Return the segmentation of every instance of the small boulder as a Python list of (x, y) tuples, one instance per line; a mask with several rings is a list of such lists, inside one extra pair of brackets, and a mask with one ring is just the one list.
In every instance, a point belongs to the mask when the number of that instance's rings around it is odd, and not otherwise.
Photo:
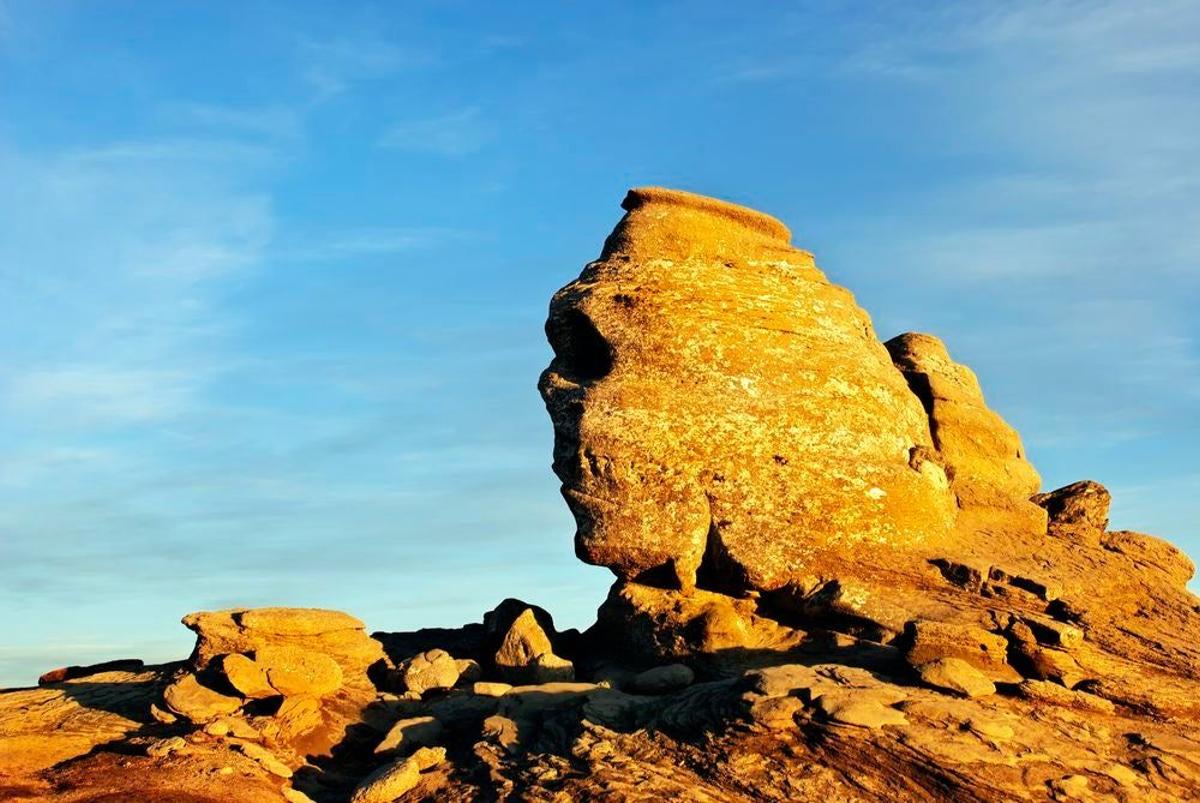
[(436, 748), (422, 747), (410, 756), (381, 767), (369, 775), (355, 788), (350, 799), (351, 803), (391, 803), (417, 786), (422, 772), (439, 764), (445, 760), (446, 752), (444, 748)]
[(240, 709), (242, 702), (239, 698), (227, 696), (202, 685), (195, 674), (189, 673), (179, 678), (165, 689), (163, 697), (165, 704), (172, 712), (198, 724), (206, 723), (212, 720), (232, 713)]
[(403, 755), (409, 754), (418, 747), (435, 745), (440, 739), (444, 730), (442, 724), (432, 716), (423, 716), (404, 719), (397, 721), (374, 750), (375, 754), (393, 753)]
[(264, 668), (253, 659), (243, 654), (234, 653), (221, 657), (221, 670), (231, 686), (244, 697), (250, 699), (264, 699), (281, 694), (269, 684)]
[(255, 662), (264, 669), (267, 681), (277, 692), (286, 696), (302, 695), (314, 697), (324, 697), (338, 690), (343, 682), (342, 670), (338, 663), (329, 655), (288, 646), (268, 646), (256, 651)]
[(1049, 646), (1068, 650), (1076, 648), (1082, 644), (1084, 637), (1083, 631), (1078, 627), (1046, 617), (1026, 615), (1021, 620), (1029, 632), (1038, 643)]
[(551, 642), (539, 623), (532, 608), (528, 608), (515, 618), (502, 639), (493, 659), (497, 669), (506, 681), (517, 683), (541, 683), (572, 680), (575, 675), (572, 662), (554, 655)]
[(948, 657), (933, 660), (920, 665), (917, 670), (922, 682), (934, 688), (970, 698), (994, 694), (996, 690), (995, 684), (975, 667), (959, 658)]
[(509, 717), (497, 714), (488, 717), (482, 722), (481, 735), (487, 741), (498, 745), (510, 753), (518, 751), (520, 740), (520, 731), (517, 722)]
[(475, 682), (472, 686), (472, 690), (475, 695), (493, 697), (501, 697), (513, 688), (511, 684), (496, 682)]
[(407, 690), (422, 694), (430, 690), (454, 688), (459, 679), (459, 670), (455, 659), (446, 651), (439, 649), (433, 649), (410, 658), (401, 664), (396, 671)]
[(575, 677), (574, 667), (573, 663), (550, 652), (537, 656), (525, 675), (528, 681), (535, 684), (573, 681)]
[(843, 692), (829, 692), (821, 695), (815, 702), (817, 709), (830, 721), (843, 724), (876, 729), (889, 725), (906, 726), (908, 722), (904, 714), (877, 696), (869, 693), (847, 691)]
[(182, 737), (176, 736), (155, 740), (146, 746), (146, 754), (151, 757), (165, 757), (174, 753), (186, 751), (188, 744)]
[(783, 664), (751, 670), (745, 673), (743, 678), (746, 688), (752, 693), (768, 697), (788, 696), (798, 691), (810, 689), (822, 680), (811, 666), (800, 664)]
[(458, 683), (463, 684), (470, 684), (480, 680), (482, 677), (482, 670), (478, 662), (472, 659), (456, 659), (455, 661), (459, 674)]
[(901, 640), (905, 660), (915, 669), (928, 662), (942, 658), (959, 658), (980, 670), (994, 680), (1017, 682), (1020, 678), (1007, 662), (1008, 639), (973, 625), (941, 622), (930, 620), (915, 620), (908, 622)]
[(1033, 496), (1032, 501), (1046, 510), (1049, 517), (1048, 532), (1051, 536), (1067, 539), (1078, 543), (1096, 546), (1100, 544), (1107, 528), (1111, 495), (1105, 487), (1094, 481), (1087, 480), (1071, 484), (1055, 490)]
[(632, 679), (631, 684), (633, 691), (644, 694), (663, 694), (679, 690), (688, 686), (695, 681), (695, 674), (688, 666), (676, 663), (653, 668), (640, 673)]
[(206, 734), (220, 738), (229, 737), (245, 740), (258, 741), (263, 737), (254, 727), (244, 720), (236, 717), (226, 717), (209, 722), (203, 729)]
[(778, 697), (759, 697), (755, 696), (750, 702), (747, 713), (750, 720), (770, 730), (786, 730), (795, 726), (795, 718), (797, 713), (804, 708), (803, 702), (797, 697), (786, 696)]

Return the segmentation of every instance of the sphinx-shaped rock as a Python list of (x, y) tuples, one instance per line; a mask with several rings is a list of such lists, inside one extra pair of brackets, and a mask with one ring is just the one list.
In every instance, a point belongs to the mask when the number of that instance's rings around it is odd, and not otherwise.
[(555, 357), (539, 383), (555, 427), (555, 470), (577, 521), (576, 550), (583, 560), (611, 568), (620, 578), (737, 588), (775, 589), (803, 576), (827, 576), (856, 561), (874, 561), (879, 552), (938, 542), (952, 527), (956, 510), (946, 477), (934, 459), (927, 417), (849, 292), (828, 282), (809, 253), (790, 247), (788, 229), (773, 218), (745, 208), (688, 193), (647, 187), (631, 191), (622, 204), (628, 212), (608, 238), (600, 258), (553, 297), (546, 329)]
[(965, 527), (987, 528), (996, 525), (1006, 525), (1030, 532), (1045, 532), (1046, 513), (1029, 499), (1040, 487), (1040, 477), (1025, 455), (1019, 434), (987, 406), (977, 376), (966, 366), (955, 362), (942, 342), (934, 336), (920, 333), (905, 333), (890, 340), (885, 344), (895, 364), (925, 408), (934, 445), (945, 468), (959, 506), (965, 514), (961, 523)]

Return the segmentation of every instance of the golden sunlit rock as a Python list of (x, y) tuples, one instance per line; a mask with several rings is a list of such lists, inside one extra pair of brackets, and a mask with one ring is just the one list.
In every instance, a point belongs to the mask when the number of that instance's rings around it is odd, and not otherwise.
[(577, 522), (577, 554), (618, 575), (588, 631), (557, 630), (549, 611), (512, 597), (464, 627), (367, 634), (361, 621), (337, 611), (288, 608), (235, 609), (186, 615), (197, 644), (187, 661), (157, 666), (125, 661), (47, 671), (38, 688), (0, 692), (0, 796), (8, 801), (346, 801), (602, 800), (663, 801), (1193, 800), (1200, 794), (1200, 601), (1185, 589), (1195, 567), (1179, 550), (1152, 535), (1107, 530), (1110, 493), (1092, 480), (1045, 493), (1017, 432), (986, 405), (978, 379), (932, 335), (906, 333), (881, 344), (849, 292), (830, 283), (779, 222), (753, 210), (683, 192), (651, 188), (631, 191), (598, 260), (553, 297), (546, 331), (556, 353), (540, 384), (555, 427), (554, 467)]

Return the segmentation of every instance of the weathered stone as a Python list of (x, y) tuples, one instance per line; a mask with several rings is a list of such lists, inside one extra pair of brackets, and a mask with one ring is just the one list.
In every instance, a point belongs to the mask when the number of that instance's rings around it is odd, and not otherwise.
[(256, 741), (261, 740), (261, 735), (254, 727), (244, 720), (236, 717), (227, 717), (212, 721), (205, 726), (204, 732), (212, 736), (223, 737), (229, 736), (238, 739)]
[(1048, 531), (1050, 535), (1093, 546), (1098, 546), (1107, 528), (1111, 495), (1101, 484), (1086, 479), (1034, 497), (1034, 502), (1045, 509), (1049, 516)]
[(160, 723), (169, 725), (178, 722), (178, 717), (169, 711), (162, 708), (156, 703), (152, 703), (149, 709), (151, 717), (156, 721)]
[(557, 633), (550, 613), (543, 608), (515, 598), (506, 598), (493, 609), (483, 615), (484, 642), (483, 649), (485, 653), (494, 653), (500, 646), (516, 619), (527, 611), (531, 611), (539, 627), (552, 642)]
[(1057, 621), (1051, 618), (1026, 615), (1021, 618), (1023, 623), (1035, 640), (1039, 643), (1068, 650), (1073, 649), (1082, 644), (1084, 635), (1081, 629), (1069, 624)]
[(475, 682), (472, 686), (472, 690), (474, 694), (483, 696), (498, 697), (502, 696), (513, 688), (512, 684), (497, 682)]
[(958, 658), (981, 670), (991, 678), (998, 680), (1019, 680), (1019, 676), (1007, 663), (1008, 641), (1002, 636), (971, 625), (922, 620), (908, 623), (903, 636), (905, 660), (915, 668), (931, 661), (943, 658)]
[(405, 755), (422, 746), (434, 746), (442, 737), (444, 729), (440, 721), (430, 716), (425, 716), (398, 720), (373, 751), (377, 754), (394, 753)]
[(221, 670), (232, 687), (244, 697), (252, 699), (263, 699), (281, 694), (268, 681), (265, 669), (251, 657), (235, 653), (221, 657)]
[(186, 751), (189, 745), (182, 737), (176, 736), (155, 740), (146, 747), (146, 755), (153, 757), (165, 757), (174, 753)]
[(690, 668), (682, 664), (669, 664), (644, 671), (634, 677), (631, 682), (632, 689), (637, 692), (645, 694), (662, 694), (672, 692), (690, 685), (695, 679), (695, 674)]
[(502, 640), (493, 658), (495, 666), (505, 680), (517, 683), (541, 683), (559, 681), (568, 681), (574, 678), (574, 669), (571, 662), (554, 655), (550, 640), (539, 624), (532, 609), (527, 609), (515, 618)]
[(264, 669), (269, 685), (285, 696), (298, 695), (307, 695), (315, 697), (324, 697), (338, 690), (342, 684), (342, 671), (340, 665), (329, 655), (288, 646), (265, 646), (255, 653), (255, 662)]
[(1015, 731), (1011, 725), (997, 720), (977, 717), (972, 717), (966, 724), (967, 729), (987, 739), (997, 742), (1004, 742), (1013, 739)]
[(1124, 555), (1138, 567), (1158, 570), (1164, 573), (1179, 587), (1184, 587), (1195, 573), (1194, 564), (1183, 552), (1168, 542), (1150, 535), (1129, 531), (1116, 531), (1107, 533), (1103, 537), (1102, 544), (1105, 549)]
[(1015, 646), (1014, 661), (1023, 674), (1038, 680), (1054, 680), (1071, 689), (1089, 677), (1072, 656), (1063, 650), (1024, 643)]
[(574, 680), (575, 674), (573, 662), (552, 653), (543, 653), (534, 659), (525, 676), (526, 682), (535, 683), (568, 682)]
[(978, 697), (994, 694), (996, 690), (995, 684), (976, 668), (962, 659), (950, 657), (936, 659), (917, 666), (917, 672), (923, 682), (930, 686), (966, 697)]
[(382, 646), (365, 634), (362, 621), (341, 612), (327, 610), (295, 608), (261, 608), (192, 613), (184, 617), (183, 623), (197, 633), (197, 643), (191, 660), (196, 667), (202, 668), (215, 658), (230, 653), (254, 654), (263, 647), (288, 645), (329, 655), (339, 663), (347, 677), (365, 672), (366, 668), (383, 657)]
[(876, 729), (889, 725), (904, 726), (908, 724), (906, 716), (884, 700), (865, 692), (845, 691), (843, 692), (827, 692), (815, 700), (816, 708), (830, 720), (838, 723)]
[(453, 657), (443, 650), (435, 649), (412, 657), (397, 668), (397, 673), (401, 678), (406, 689), (413, 692), (422, 693), (436, 689), (449, 689), (455, 686), (459, 678), (458, 667)]
[(1027, 459), (1018, 433), (986, 405), (978, 380), (969, 368), (954, 361), (943, 343), (933, 335), (906, 332), (884, 343), (895, 365), (900, 370), (927, 413), (934, 447), (946, 471), (959, 506), (974, 526), (993, 527), (999, 522), (1018, 529), (1041, 532), (1045, 530), (1046, 513), (1028, 499), (1039, 490), (1040, 477)]
[(803, 640), (803, 634), (757, 614), (755, 601), (697, 589), (686, 594), (637, 583), (617, 582), (598, 612), (597, 635), (605, 639), (616, 653), (638, 664), (656, 664), (660, 662), (701, 657), (708, 662), (722, 663), (746, 651), (782, 651), (798, 645)]
[(444, 748), (436, 748), (422, 747), (410, 756), (385, 765), (369, 775), (355, 788), (350, 799), (352, 803), (391, 803), (417, 786), (422, 772), (444, 761), (446, 753)]
[(242, 703), (240, 699), (222, 694), (202, 685), (195, 674), (187, 673), (166, 688), (163, 695), (164, 702), (171, 711), (196, 723), (202, 724), (236, 711), (241, 707)]
[(1021, 696), (1029, 700), (1109, 714), (1114, 713), (1115, 707), (1112, 702), (1104, 698), (1081, 691), (1070, 689), (1051, 681), (1039, 680), (1026, 680), (1017, 687)]
[(458, 683), (463, 684), (470, 684), (480, 680), (482, 676), (482, 670), (478, 662), (472, 659), (456, 659), (455, 663), (459, 674)]
[(481, 734), (484, 739), (496, 744), (510, 752), (515, 752), (519, 746), (520, 738), (520, 730), (518, 724), (509, 717), (497, 714), (488, 717), (482, 722)]
[(556, 356), (539, 383), (555, 428), (555, 468), (577, 523), (576, 552), (588, 562), (608, 566), (624, 580), (659, 575), (684, 586), (714, 584), (739, 588), (775, 589), (808, 574), (839, 571), (858, 561), (875, 561), (874, 550), (935, 543), (949, 533), (955, 504), (943, 468), (918, 456), (931, 448), (928, 420), (848, 291), (830, 284), (807, 253), (790, 247), (787, 227), (760, 212), (683, 192), (646, 187), (631, 191), (623, 203), (627, 213), (607, 240), (599, 261), (587, 265), (579, 278), (558, 292), (552, 301), (546, 330)]
[(1070, 775), (1050, 781), (1049, 785), (1055, 799), (1070, 800), (1078, 800), (1091, 797), (1089, 790), (1089, 779), (1082, 775)]
[(821, 678), (813, 668), (806, 665), (796, 664), (784, 664), (748, 671), (744, 676), (744, 682), (747, 689), (756, 694), (768, 697), (777, 697), (790, 695), (799, 690), (808, 689), (821, 682)]
[(752, 721), (771, 730), (783, 730), (795, 727), (795, 716), (804, 708), (804, 704), (798, 697), (757, 697), (751, 700), (747, 714)]
[(272, 774), (284, 778), (290, 778), (293, 774), (292, 769), (282, 762), (275, 754), (258, 744), (251, 742), (235, 742), (233, 746), (245, 755), (255, 761)]
[(277, 741), (288, 743), (302, 739), (306, 745), (310, 740), (309, 735), (315, 733), (323, 733), (326, 727), (327, 702), (313, 697), (301, 696), (285, 697), (274, 716), (255, 721), (263, 728), (264, 734)]

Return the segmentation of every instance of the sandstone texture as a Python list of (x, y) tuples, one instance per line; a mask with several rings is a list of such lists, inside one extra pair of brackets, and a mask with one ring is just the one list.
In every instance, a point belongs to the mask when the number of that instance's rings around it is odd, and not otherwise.
[(687, 193), (651, 188), (631, 191), (623, 204), (626, 214), (606, 242), (600, 257), (553, 297), (546, 331), (556, 356), (539, 383), (555, 428), (554, 467), (577, 523), (576, 552), (586, 561), (610, 567), (624, 580), (667, 575), (686, 588), (703, 582), (740, 589), (773, 589), (852, 560), (869, 560), (876, 549), (894, 550), (942, 539), (954, 524), (955, 504), (942, 466), (924, 457), (933, 449), (927, 417), (849, 292), (829, 282), (808, 253), (791, 247), (787, 227), (764, 214)]
[(587, 631), (557, 630), (548, 610), (510, 598), (463, 627), (367, 634), (358, 619), (335, 611), (275, 608), (195, 613), (183, 618), (197, 642), (188, 660), (157, 667), (130, 659), (51, 670), (32, 688), (0, 691), (0, 800), (111, 803), (115, 801), (379, 803), (395, 801), (1170, 801), (1200, 799), (1200, 601), (1186, 589), (1195, 567), (1181, 551), (1155, 536), (1108, 528), (1109, 492), (1089, 480), (1045, 493), (1017, 433), (986, 405), (977, 377), (931, 335), (908, 333), (881, 343), (848, 292), (828, 282), (779, 222), (752, 210), (686, 193), (652, 188), (632, 191), (599, 259), (553, 298), (547, 330), (556, 355), (540, 384), (555, 427), (554, 466), (576, 520), (579, 557), (611, 569), (617, 578)]
[(952, 360), (944, 344), (931, 334), (905, 333), (887, 341), (885, 345), (894, 363), (927, 413), (933, 445), (948, 477), (963, 518), (970, 517), (972, 526), (983, 528), (995, 526), (991, 519), (999, 518), (1011, 526), (1045, 531), (1047, 515), (1029, 499), (1039, 490), (1040, 476), (1027, 460), (1019, 434), (986, 405), (978, 379), (971, 369)]

